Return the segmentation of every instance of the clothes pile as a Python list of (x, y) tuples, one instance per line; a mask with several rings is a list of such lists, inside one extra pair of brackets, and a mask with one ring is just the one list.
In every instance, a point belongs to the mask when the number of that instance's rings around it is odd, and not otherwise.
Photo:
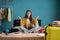
[(7, 9), (5, 8), (0, 8), (0, 26), (1, 24), (2, 19), (5, 19), (7, 16)]

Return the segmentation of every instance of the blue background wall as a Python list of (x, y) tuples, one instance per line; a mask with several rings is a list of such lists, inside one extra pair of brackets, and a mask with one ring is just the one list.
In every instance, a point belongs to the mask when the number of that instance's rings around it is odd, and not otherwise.
[[(60, 9), (59, 5), (60, 5), (58, 0), (13, 0), (13, 2), (9, 3), (8, 0), (7, 0), (5, 5), (2, 5), (1, 1), (3, 0), (0, 0), (0, 7), (10, 7), (12, 11), (12, 8), (13, 10), (12, 14), (13, 13), (13, 20), (11, 21), (15, 20), (14, 19), (19, 19), (16, 17), (21, 16), (23, 18), (25, 14), (25, 11), (29, 9), (30, 10), (32, 11), (34, 19), (36, 16), (40, 16), (39, 20), (40, 18), (42, 22), (42, 27), (43, 27), (48, 24), (49, 24), (54, 20), (60, 20), (59, 16), (60, 18), (60, 13), (59, 9), (60, 11), (59, 7)], [(5, 30), (4, 29), (9, 28), (13, 27), (12, 26), (12, 21), (11, 23), (10, 22), (8, 26), (8, 22), (7, 20), (7, 24), (5, 20), (6, 26), (6, 28), (4, 26), (4, 22), (3, 24), (3, 28), (1, 25), (0, 30), (3, 30), (1, 29)]]

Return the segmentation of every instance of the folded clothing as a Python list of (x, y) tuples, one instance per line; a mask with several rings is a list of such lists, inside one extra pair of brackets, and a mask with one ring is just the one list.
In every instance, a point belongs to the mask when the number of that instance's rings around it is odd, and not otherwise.
[(40, 28), (42, 29), (38, 30), (38, 33), (44, 33), (45, 29), (44, 31), (44, 28)]
[[(20, 30), (16, 29), (11, 29), (11, 31), (10, 29), (8, 33), (18, 32)], [(5, 33), (6, 33), (6, 31), (2, 31)]]

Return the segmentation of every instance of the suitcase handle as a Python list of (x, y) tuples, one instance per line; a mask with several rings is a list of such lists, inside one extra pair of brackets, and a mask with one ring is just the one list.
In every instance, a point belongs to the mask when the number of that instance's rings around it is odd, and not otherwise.
[(45, 32), (45, 35), (47, 35), (47, 32)]

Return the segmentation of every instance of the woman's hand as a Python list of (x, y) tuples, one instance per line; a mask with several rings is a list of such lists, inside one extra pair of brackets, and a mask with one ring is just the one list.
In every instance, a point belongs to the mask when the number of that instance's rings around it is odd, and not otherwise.
[(18, 18), (18, 19), (22, 19), (19, 15)]
[(39, 17), (40, 16), (36, 16), (36, 21)]

